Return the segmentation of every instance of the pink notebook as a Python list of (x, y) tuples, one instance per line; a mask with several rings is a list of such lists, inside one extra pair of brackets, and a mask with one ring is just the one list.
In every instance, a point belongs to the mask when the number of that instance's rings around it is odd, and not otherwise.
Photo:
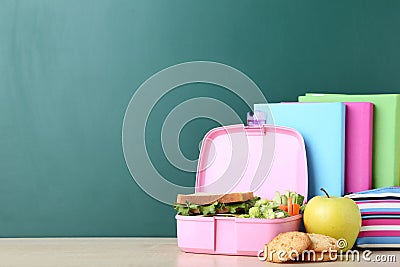
[(345, 152), (346, 156), (345, 165), (345, 194), (368, 190), (372, 188), (372, 155), (373, 111), (373, 104), (366, 102), (345, 102), (346, 108), (346, 143)]
[[(345, 142), (345, 187), (344, 189), (346, 194), (368, 190), (372, 188), (372, 153), (373, 117), (373, 104), (368, 102), (344, 102), (346, 107)], [(288, 104), (298, 104), (305, 103), (307, 102), (282, 102)]]

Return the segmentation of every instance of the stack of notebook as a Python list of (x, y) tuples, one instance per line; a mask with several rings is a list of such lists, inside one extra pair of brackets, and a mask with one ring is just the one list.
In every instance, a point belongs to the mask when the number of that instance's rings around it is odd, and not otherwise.
[(400, 247), (400, 187), (387, 187), (377, 189), (369, 190), (348, 195), (347, 197), (351, 198), (356, 202), (360, 209), (362, 217), (362, 226), (357, 241), (357, 246), (365, 248), (374, 247)]
[[(365, 95), (330, 94), (322, 94), (308, 93), (304, 96), (299, 96), (299, 102), (333, 102), (337, 101), (350, 102), (370, 102), (374, 104), (374, 116), (373, 137), (372, 188), (378, 188), (390, 186), (399, 186), (400, 184), (400, 123), (400, 94), (387, 94)], [(357, 178), (360, 179), (370, 179), (368, 176)], [(353, 187), (349, 192), (356, 192)]]

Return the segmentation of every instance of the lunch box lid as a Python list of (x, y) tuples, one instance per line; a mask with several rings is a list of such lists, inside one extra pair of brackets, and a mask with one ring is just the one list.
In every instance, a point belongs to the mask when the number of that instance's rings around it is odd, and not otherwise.
[(272, 199), (277, 191), (284, 193), (288, 190), (297, 192), (307, 198), (308, 186), (308, 177), (306, 152), (303, 138), (299, 132), (291, 128), (269, 125), (250, 127), (240, 124), (215, 128), (209, 131), (205, 136), (202, 142), (198, 164), (196, 179), (196, 192), (215, 193), (215, 194), (253, 191), (255, 195), (263, 198)]

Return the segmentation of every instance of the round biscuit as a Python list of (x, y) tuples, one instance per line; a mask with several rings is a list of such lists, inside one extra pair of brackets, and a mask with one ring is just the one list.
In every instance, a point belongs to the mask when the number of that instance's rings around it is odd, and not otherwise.
[(267, 261), (280, 263), (281, 262), (285, 262), (297, 258), (305, 250), (311, 245), (311, 241), (309, 237), (306, 233), (300, 232), (287, 232), (283, 233), (280, 233), (267, 244), (267, 253), (266, 257)]
[(316, 252), (320, 252), (332, 250), (337, 251), (340, 249), (337, 245), (337, 241), (335, 238), (328, 236), (320, 234), (311, 233), (307, 233), (311, 241), (311, 245), (308, 248), (308, 250), (313, 250)]

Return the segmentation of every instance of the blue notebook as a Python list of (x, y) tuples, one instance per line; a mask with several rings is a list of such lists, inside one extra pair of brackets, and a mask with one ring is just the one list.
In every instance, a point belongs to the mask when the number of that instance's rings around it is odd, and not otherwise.
[(306, 148), (309, 180), (308, 181), (308, 200), (314, 196), (325, 194), (319, 189), (322, 187), (326, 189), (331, 196), (344, 196), (344, 168), (345, 146), (345, 105), (342, 103), (306, 103), (302, 104), (290, 103), (278, 103), (276, 104), (254, 104), (254, 110), (259, 110), (272, 115), (273, 121), (275, 125), (293, 128), (299, 131), (302, 135), (304, 139)]

